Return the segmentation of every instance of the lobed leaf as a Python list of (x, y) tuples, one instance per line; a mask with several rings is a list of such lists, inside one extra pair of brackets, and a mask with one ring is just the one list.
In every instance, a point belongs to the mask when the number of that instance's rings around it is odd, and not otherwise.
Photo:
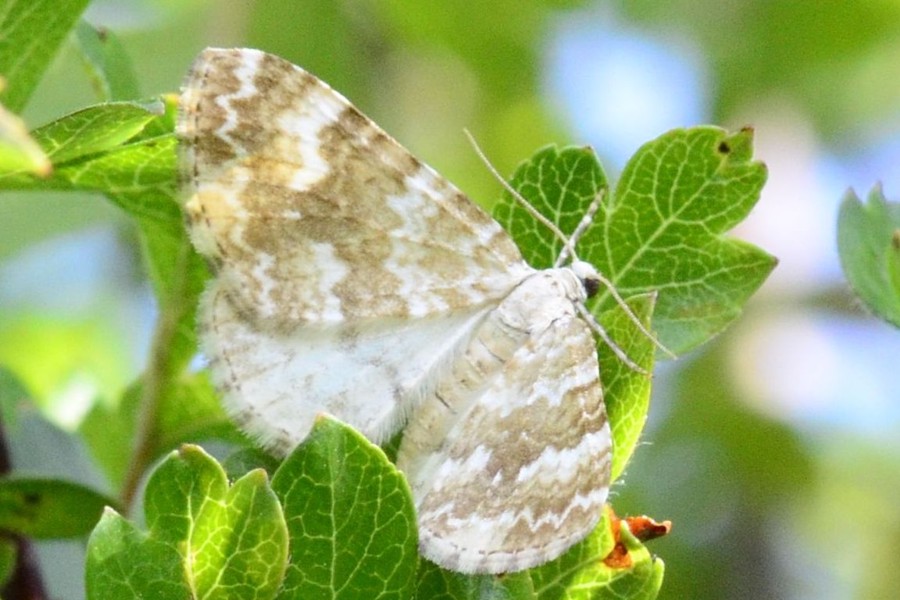
[[(751, 133), (745, 130), (733, 135), (712, 126), (672, 131), (643, 146), (627, 164), (614, 193), (610, 192), (607, 177), (591, 149), (545, 147), (519, 166), (509, 183), (568, 238), (576, 230), (594, 200), (600, 198), (599, 209), (576, 247), (580, 259), (594, 264), (624, 298), (651, 295), (656, 301), (639, 305), (638, 315), (647, 318), (653, 309), (653, 329), (664, 344), (676, 351), (685, 351), (710, 338), (739, 314), (741, 306), (774, 267), (774, 259), (743, 241), (724, 239), (723, 234), (744, 218), (757, 199), (766, 174), (763, 164), (751, 160)], [(602, 379), (615, 448), (613, 477), (620, 475), (638, 440), (649, 406), (650, 382), (613, 355), (610, 348), (598, 340)], [(509, 193), (504, 193), (493, 213), (518, 244), (528, 262), (536, 268), (552, 267), (563, 248), (563, 242), (515, 201)], [(648, 339), (618, 306), (609, 290), (603, 289), (590, 304), (593, 313), (630, 360), (650, 372), (653, 352)]]
[[(760, 249), (738, 240), (725, 239), (724, 234), (742, 220), (755, 203), (767, 175), (764, 165), (752, 160), (752, 131), (746, 130), (733, 134), (712, 126), (673, 130), (642, 146), (627, 164), (614, 192), (610, 192), (605, 174), (590, 148), (545, 148), (518, 167), (510, 182), (530, 203), (568, 235), (572, 233), (594, 197), (601, 195), (600, 209), (576, 248), (581, 259), (591, 263), (608, 278), (623, 297), (658, 292), (653, 325), (662, 342), (676, 352), (684, 352), (711, 338), (739, 315), (741, 306), (762, 283), (775, 264), (775, 260)], [(563, 245), (505, 193), (495, 207), (494, 216), (507, 228), (532, 266), (543, 269), (551, 265)], [(591, 306), (603, 311), (616, 303), (607, 291), (602, 291)]]
[[(584, 240), (584, 257), (606, 275), (624, 297), (642, 293), (658, 292), (652, 325), (663, 343), (677, 354), (688, 351), (720, 332), (740, 314), (742, 306), (775, 267), (775, 259), (758, 248), (743, 241), (727, 238), (723, 235), (744, 219), (757, 201), (766, 177), (765, 165), (752, 159), (752, 130), (746, 129), (734, 134), (709, 126), (673, 130), (642, 146), (628, 162), (609, 202), (604, 202)], [(612, 297), (601, 293), (597, 300), (601, 307), (613, 304)]]

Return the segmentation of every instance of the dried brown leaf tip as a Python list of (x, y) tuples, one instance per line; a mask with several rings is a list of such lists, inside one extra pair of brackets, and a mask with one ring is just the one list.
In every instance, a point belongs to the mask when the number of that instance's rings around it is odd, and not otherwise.
[(611, 552), (602, 560), (607, 567), (618, 569), (627, 569), (632, 567), (633, 562), (626, 545), (621, 536), (621, 528), (624, 521), (633, 536), (643, 542), (667, 535), (672, 529), (671, 521), (667, 520), (660, 523), (647, 516), (635, 516), (620, 518), (610, 511), (612, 532), (616, 543)]

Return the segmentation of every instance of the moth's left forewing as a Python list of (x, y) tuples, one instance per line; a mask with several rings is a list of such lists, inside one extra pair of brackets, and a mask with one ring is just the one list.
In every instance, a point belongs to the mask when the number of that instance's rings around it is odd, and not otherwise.
[(417, 318), (473, 306), (497, 303), (528, 270), (513, 242), (500, 226), (451, 184), (413, 156), (333, 89), (307, 72), (279, 58), (258, 51), (208, 49), (195, 62), (182, 95), (178, 131), (183, 143), (182, 170), (190, 195), (186, 208), (195, 245), (217, 268), (217, 275), (244, 317), (290, 325), (334, 323), (379, 318)]

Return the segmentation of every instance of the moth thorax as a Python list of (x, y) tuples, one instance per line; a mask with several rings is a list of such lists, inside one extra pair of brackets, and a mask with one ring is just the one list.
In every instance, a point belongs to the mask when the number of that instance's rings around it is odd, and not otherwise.
[(594, 266), (589, 263), (578, 260), (574, 260), (570, 267), (573, 272), (581, 282), (584, 288), (587, 297), (590, 298), (596, 295), (601, 285), (601, 280)]

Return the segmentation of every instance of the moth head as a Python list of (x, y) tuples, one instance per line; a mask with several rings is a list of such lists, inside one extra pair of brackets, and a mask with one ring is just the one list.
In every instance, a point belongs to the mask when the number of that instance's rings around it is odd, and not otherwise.
[(570, 267), (574, 273), (582, 283), (588, 298), (595, 296), (601, 285), (601, 279), (594, 266), (587, 262), (579, 260), (574, 260)]

